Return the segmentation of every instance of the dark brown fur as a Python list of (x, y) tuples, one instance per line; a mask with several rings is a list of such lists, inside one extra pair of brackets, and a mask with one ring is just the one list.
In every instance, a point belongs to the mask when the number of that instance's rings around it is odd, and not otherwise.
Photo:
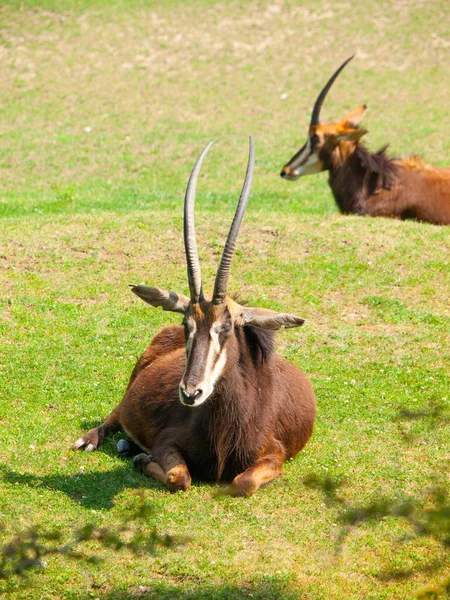
[[(311, 436), (315, 417), (314, 393), (306, 376), (290, 362), (274, 354), (272, 332), (249, 326), (235, 328), (235, 334), (227, 343), (228, 358), (224, 373), (217, 382), (213, 395), (200, 407), (192, 408), (180, 404), (178, 389), (185, 367), (185, 338), (183, 326), (172, 326), (157, 334), (137, 363), (121, 403), (112, 412), (102, 426), (91, 431), (84, 436), (84, 442), (98, 446), (109, 431), (122, 427), (139, 446), (152, 454), (156, 462), (162, 465), (170, 463), (171, 454), (181, 454), (190, 473), (203, 480), (231, 482), (241, 474), (241, 486), (232, 492), (248, 495), (254, 491), (254, 482), (243, 478), (246, 470), (263, 458), (281, 472), (281, 465), (300, 451)], [(190, 482), (184, 474), (173, 482), (163, 481), (172, 489), (186, 489)]]
[(339, 208), (343, 213), (419, 220), (436, 224), (450, 224), (450, 169), (440, 168), (425, 165), (416, 159), (402, 161), (387, 157), (385, 152), (386, 147), (375, 153), (370, 153), (361, 143), (341, 142), (329, 152), (325, 144), (319, 155), (329, 173), (329, 183)]
[(150, 305), (184, 315), (183, 326), (168, 327), (156, 336), (136, 364), (121, 403), (112, 411), (103, 424), (79, 438), (73, 445), (73, 449), (95, 450), (109, 431), (123, 427), (137, 446), (147, 451), (134, 457), (134, 465), (145, 474), (162, 482), (171, 490), (187, 490), (191, 483), (191, 474), (205, 480), (232, 482), (227, 490), (232, 494), (248, 496), (280, 474), (284, 462), (297, 454), (311, 436), (315, 417), (315, 397), (309, 381), (297, 367), (273, 353), (273, 330), (302, 326), (304, 320), (296, 315), (257, 307), (243, 307), (226, 294), (234, 246), (250, 193), (254, 167), (254, 147), (250, 137), (247, 170), (242, 190), (217, 272), (211, 299), (206, 301), (203, 291), (193, 220), (195, 188), (201, 164), (211, 145), (206, 146), (196, 163), (189, 179), (184, 204), (184, 235), (190, 298), (170, 291), (143, 285), (132, 285), (132, 291)]

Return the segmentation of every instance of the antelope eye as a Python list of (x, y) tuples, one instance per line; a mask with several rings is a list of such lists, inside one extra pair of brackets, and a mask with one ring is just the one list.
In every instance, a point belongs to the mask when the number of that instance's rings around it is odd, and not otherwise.
[(231, 322), (227, 322), (229, 323), (224, 324), (221, 329), (221, 333), (227, 334), (228, 333), (231, 331), (232, 326)]

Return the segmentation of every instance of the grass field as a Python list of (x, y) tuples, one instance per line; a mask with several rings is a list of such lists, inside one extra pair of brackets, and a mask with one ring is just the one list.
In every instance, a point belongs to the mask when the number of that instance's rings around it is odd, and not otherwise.
[[(450, 558), (441, 538), (449, 524), (443, 511), (441, 533), (419, 537), (410, 523), (392, 514), (347, 526), (344, 512), (385, 499), (414, 502), (418, 511), (439, 507), (449, 489), (450, 377), (450, 228), (410, 222), (339, 216), (323, 173), (291, 184), (278, 178), (279, 169), (305, 140), (311, 106), (323, 82), (349, 54), (357, 54), (330, 92), (322, 117), (335, 120), (364, 101), (369, 105), (367, 142), (373, 150), (389, 141), (392, 154), (418, 153), (433, 164), (449, 164), (450, 43), (446, 1), (396, 0), (367, 4), (314, 1), (115, 1), (3, 1), (0, 7), (0, 49), (2, 84), (0, 88), (0, 287), (0, 478), (1, 544), (37, 522), (44, 528), (58, 527), (65, 534), (87, 522), (111, 528), (124, 520), (141, 493), (155, 508), (145, 527), (189, 541), (151, 556), (101, 549), (93, 542), (84, 549), (105, 559), (99, 564), (56, 556), (46, 559), (46, 568), (0, 581), (0, 597), (19, 599), (303, 599), (407, 599), (449, 577)], [(82, 432), (98, 424), (119, 401), (135, 361), (155, 333), (178, 317), (145, 306), (128, 291), (128, 283), (142, 282), (187, 293), (182, 237), (182, 203), (187, 177), (198, 154), (210, 139), (215, 139), (199, 180), (196, 217), (203, 281), (210, 288), (244, 175), (249, 133), (256, 145), (255, 181), (232, 269), (230, 288), (251, 304), (290, 311), (307, 319), (304, 328), (278, 334), (278, 350), (309, 374), (317, 396), (318, 416), (313, 439), (277, 480), (247, 500), (216, 496), (217, 487), (196, 481), (187, 494), (170, 494), (161, 485), (134, 472), (129, 461), (116, 456), (117, 435), (94, 454), (74, 453), (69, 448)], [(315, 478), (338, 487), (337, 501), (318, 486), (304, 483)]]

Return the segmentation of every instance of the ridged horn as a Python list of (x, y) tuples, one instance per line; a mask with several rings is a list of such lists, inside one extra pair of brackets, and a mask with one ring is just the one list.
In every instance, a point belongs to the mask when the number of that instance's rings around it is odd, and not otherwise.
[(222, 255), (219, 267), (216, 276), (213, 297), (213, 303), (217, 305), (222, 304), (225, 300), (233, 253), (240, 226), (244, 215), (251, 190), (254, 168), (254, 148), (251, 136), (249, 139), (249, 155), (246, 174), (242, 190), (225, 246)]
[(202, 285), (200, 266), (195, 232), (194, 213), (196, 186), (199, 173), (205, 157), (213, 142), (211, 141), (205, 148), (198, 159), (191, 173), (186, 190), (184, 206), (184, 240), (190, 296), (192, 302), (197, 303), (204, 299)]
[(354, 55), (352, 55), (340, 66), (330, 78), (320, 93), (315, 103), (312, 113), (311, 119), (310, 126), (314, 126), (319, 125), (320, 121), (320, 115), (321, 109), (327, 94), (335, 80), (343, 69), (354, 57)]

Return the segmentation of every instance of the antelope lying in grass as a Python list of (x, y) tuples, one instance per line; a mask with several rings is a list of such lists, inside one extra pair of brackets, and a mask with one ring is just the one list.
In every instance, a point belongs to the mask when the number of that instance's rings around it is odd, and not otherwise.
[(194, 205), (196, 184), (201, 165), (211, 144), (206, 147), (193, 169), (186, 191), (184, 210), (184, 237), (190, 297), (143, 285), (132, 285), (132, 291), (150, 305), (183, 314), (183, 325), (167, 327), (157, 335), (136, 364), (123, 399), (102, 425), (90, 431), (75, 442), (73, 449), (95, 450), (109, 432), (122, 427), (144, 452), (135, 457), (134, 463), (144, 474), (162, 482), (172, 491), (189, 489), (192, 475), (204, 480), (232, 482), (229, 488), (231, 494), (249, 496), (261, 486), (280, 475), (283, 463), (301, 450), (311, 436), (315, 417), (315, 399), (309, 380), (296, 366), (274, 353), (273, 336), (275, 330), (303, 325), (303, 318), (266, 309), (241, 306), (226, 295), (232, 256), (238, 232), (250, 193), (254, 164), (252, 140), (245, 181), (217, 273), (212, 298), (206, 299), (203, 292), (194, 226)]
[(376, 153), (371, 153), (360, 141), (367, 130), (358, 127), (367, 107), (363, 105), (346, 115), (337, 123), (321, 124), (319, 119), (322, 105), (331, 86), (351, 57), (344, 62), (329, 80), (319, 95), (313, 109), (307, 142), (291, 159), (281, 171), (281, 177), (290, 180), (295, 180), (301, 176), (316, 173), (325, 170), (329, 170), (329, 183), (341, 213), (375, 216), (382, 216), (403, 219), (415, 219), (436, 224), (450, 224), (450, 169), (436, 167), (424, 164), (420, 158), (414, 156), (404, 160), (396, 160), (385, 155), (387, 145)]

